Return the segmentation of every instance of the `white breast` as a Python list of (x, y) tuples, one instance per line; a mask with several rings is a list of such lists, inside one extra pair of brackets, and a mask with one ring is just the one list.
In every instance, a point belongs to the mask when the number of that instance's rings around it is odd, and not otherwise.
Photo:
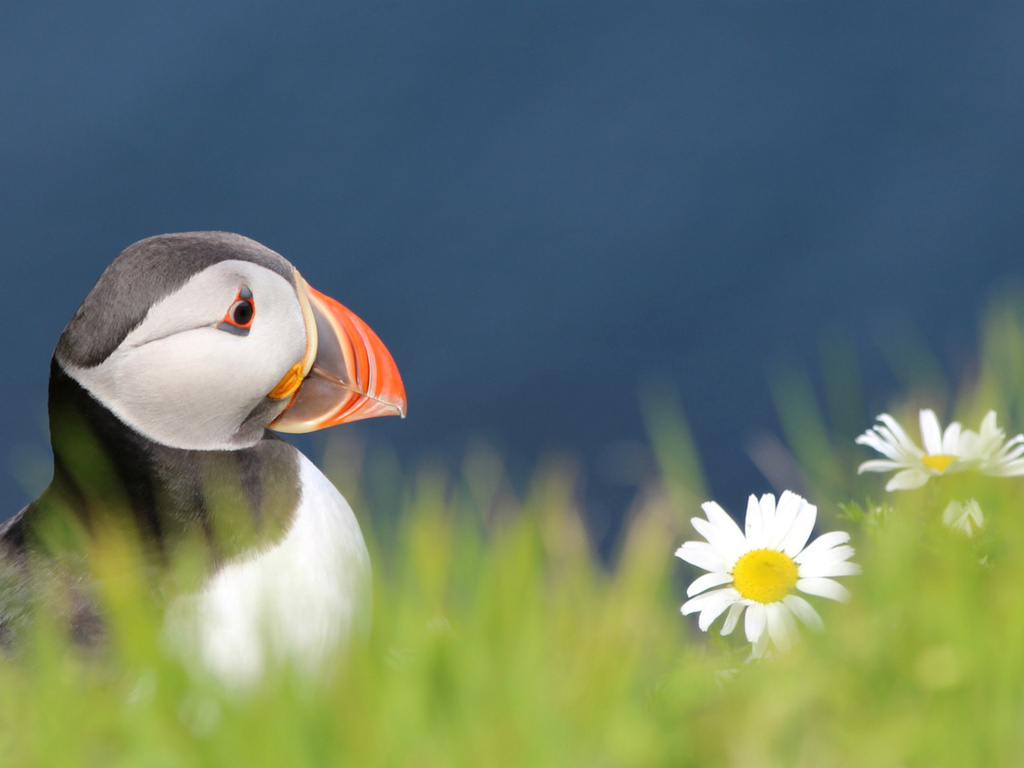
[(300, 454), (301, 501), (292, 525), (279, 544), (244, 561), (234, 562), (220, 569), (200, 593), (178, 599), (168, 612), (166, 638), (228, 683), (246, 683), (258, 678), (269, 660), (290, 661), (314, 672), (327, 656), (345, 646), (353, 633), (368, 629), (371, 609), (369, 558), (359, 526), (346, 500), (312, 462)]

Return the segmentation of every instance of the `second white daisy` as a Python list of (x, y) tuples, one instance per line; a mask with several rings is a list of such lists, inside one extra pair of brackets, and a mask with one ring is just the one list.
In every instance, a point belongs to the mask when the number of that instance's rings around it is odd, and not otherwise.
[(821, 619), (813, 607), (794, 591), (836, 600), (848, 600), (849, 592), (832, 578), (860, 573), (860, 567), (848, 560), (854, 553), (846, 532), (829, 532), (806, 544), (816, 521), (817, 508), (795, 493), (785, 491), (777, 502), (772, 494), (749, 498), (744, 531), (717, 503), (710, 501), (701, 505), (708, 519), (694, 518), (690, 521), (706, 541), (687, 541), (676, 551), (678, 557), (709, 572), (695, 579), (686, 592), (689, 600), (681, 607), (683, 615), (699, 612), (698, 625), (705, 632), (721, 614), (727, 613), (720, 633), (728, 636), (735, 628), (745, 610), (744, 628), (747, 639), (753, 644), (752, 657), (761, 657), (772, 643), (783, 651), (790, 646), (796, 631), (794, 616), (813, 629), (821, 628)]
[(856, 442), (874, 449), (887, 458), (864, 461), (858, 468), (858, 473), (898, 470), (885, 486), (887, 491), (914, 489), (922, 486), (933, 476), (973, 470), (992, 476), (1024, 475), (1024, 435), (1019, 434), (1005, 442), (1005, 431), (997, 427), (995, 411), (989, 411), (982, 421), (979, 432), (962, 429), (960, 422), (952, 422), (943, 431), (933, 410), (922, 409), (919, 416), (921, 437), (924, 449), (919, 448), (896, 420), (887, 413), (876, 417), (880, 423), (856, 438)]

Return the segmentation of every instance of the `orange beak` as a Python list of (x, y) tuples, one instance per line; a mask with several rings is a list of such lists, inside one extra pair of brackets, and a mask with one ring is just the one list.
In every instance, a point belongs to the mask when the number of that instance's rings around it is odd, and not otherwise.
[(367, 324), (340, 303), (314, 289), (296, 272), (298, 294), (303, 311), (307, 334), (307, 352), (270, 394), (274, 398), (291, 397), (288, 407), (268, 426), (274, 430), (291, 433), (308, 432), (344, 423), (379, 416), (396, 415), (405, 418), (407, 407), (404, 386), (391, 354)]

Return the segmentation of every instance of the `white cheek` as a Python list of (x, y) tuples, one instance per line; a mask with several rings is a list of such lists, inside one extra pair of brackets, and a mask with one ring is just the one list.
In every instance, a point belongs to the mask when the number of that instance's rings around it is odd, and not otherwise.
[[(252, 394), (227, 374), (238, 362), (233, 350), (208, 338), (209, 334), (227, 334), (212, 329), (207, 332), (189, 332), (145, 345), (134, 352), (130, 364), (118, 366), (114, 381), (114, 399), (109, 405), (131, 421), (134, 427), (163, 443), (180, 447), (204, 447), (216, 436), (231, 435), (233, 429), (255, 405)], [(204, 359), (207, 354), (197, 355), (198, 349), (205, 349), (217, 362), (214, 366)]]
[(305, 352), (305, 330), (300, 316), (273, 317), (276, 313), (267, 312), (245, 337), (214, 328), (201, 328), (179, 333), (138, 346), (118, 350), (106, 362), (92, 369), (72, 369), (68, 372), (130, 426), (155, 441), (175, 447), (206, 450), (238, 447), (233, 440), (240, 426)]

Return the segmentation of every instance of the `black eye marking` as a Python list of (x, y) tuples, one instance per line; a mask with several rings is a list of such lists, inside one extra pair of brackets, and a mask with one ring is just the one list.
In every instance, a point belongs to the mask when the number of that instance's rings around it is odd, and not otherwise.
[(243, 285), (239, 290), (234, 301), (217, 327), (221, 330), (243, 336), (248, 335), (255, 315), (255, 309), (252, 292), (248, 287)]

